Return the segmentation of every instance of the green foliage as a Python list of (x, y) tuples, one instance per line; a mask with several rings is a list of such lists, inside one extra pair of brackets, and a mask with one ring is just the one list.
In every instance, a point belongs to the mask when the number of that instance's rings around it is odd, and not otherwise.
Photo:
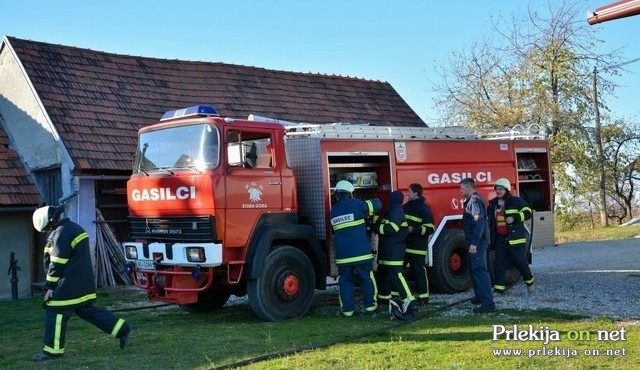
[[(441, 81), (434, 87), (439, 96), (436, 101), (444, 122), (483, 128), (539, 127), (549, 136), (558, 216), (561, 226), (568, 228), (592, 225), (593, 214), (599, 212), (599, 173), (593, 125), (593, 88), (594, 68), (609, 75), (619, 73), (621, 63), (620, 50), (612, 53), (598, 53), (596, 29), (586, 24), (580, 2), (566, 0), (559, 2), (548, 1), (546, 11), (536, 12), (531, 9), (507, 19), (501, 18), (492, 25), (495, 36), (491, 42), (475, 42), (465, 51), (452, 53), (449, 63), (440, 70)], [(617, 122), (605, 127), (602, 139), (606, 161), (607, 191), (611, 209), (608, 216), (622, 221), (632, 216), (631, 200), (637, 199), (639, 157), (640, 149), (626, 140), (624, 146), (620, 142), (629, 138), (632, 131)], [(600, 73), (596, 81), (600, 111), (605, 112), (603, 120), (607, 120), (605, 99), (616, 87)]]

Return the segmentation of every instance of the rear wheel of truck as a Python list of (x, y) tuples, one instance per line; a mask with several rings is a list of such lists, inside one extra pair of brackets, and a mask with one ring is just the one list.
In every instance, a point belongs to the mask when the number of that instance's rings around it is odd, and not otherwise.
[(437, 291), (444, 293), (456, 293), (465, 291), (470, 288), (471, 284), (468, 268), (468, 249), (463, 231), (461, 230), (450, 229), (443, 231), (436, 242), (433, 247), (433, 266), (429, 268), (429, 272), (430, 282)]
[(315, 289), (315, 277), (313, 267), (308, 257), (299, 249), (288, 246), (281, 246), (271, 251), (266, 258), (261, 274), (258, 279), (248, 280), (248, 294), (250, 304), (253, 310), (260, 318), (270, 321), (280, 321), (302, 316), (310, 309)]
[(198, 296), (198, 302), (190, 304), (183, 304), (179, 305), (181, 309), (191, 313), (200, 313), (209, 312), (216, 309), (223, 307), (230, 297), (230, 293), (228, 289), (220, 288), (222, 289), (212, 289), (206, 292), (200, 293)]

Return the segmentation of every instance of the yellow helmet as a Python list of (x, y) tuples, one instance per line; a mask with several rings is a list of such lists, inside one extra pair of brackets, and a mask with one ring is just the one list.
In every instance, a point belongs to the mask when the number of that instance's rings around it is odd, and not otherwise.
[(335, 191), (338, 192), (342, 191), (346, 192), (351, 193), (354, 191), (354, 187), (352, 183), (343, 179), (336, 184)]
[(500, 178), (495, 182), (494, 187), (494, 189), (499, 186), (505, 189), (510, 192), (511, 190), (511, 185), (508, 179), (504, 178)]

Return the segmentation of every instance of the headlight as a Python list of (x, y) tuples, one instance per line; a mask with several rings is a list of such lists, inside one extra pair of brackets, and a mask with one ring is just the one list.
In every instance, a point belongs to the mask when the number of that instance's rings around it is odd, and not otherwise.
[(205, 262), (206, 258), (204, 248), (200, 247), (188, 247), (190, 248), (186, 248), (187, 258), (188, 262)]
[(136, 259), (138, 258), (137, 249), (135, 246), (126, 246), (125, 249), (126, 258), (129, 259)]

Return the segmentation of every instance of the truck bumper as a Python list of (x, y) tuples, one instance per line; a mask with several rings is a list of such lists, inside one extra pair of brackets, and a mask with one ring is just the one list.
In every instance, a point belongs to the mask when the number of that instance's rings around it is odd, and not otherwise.
[[(131, 268), (135, 285), (146, 290), (147, 295), (150, 300), (186, 304), (198, 302), (198, 293), (206, 291), (214, 284), (214, 267), (222, 265), (222, 245), (213, 243), (177, 243), (173, 244), (159, 243), (152, 243), (128, 242), (123, 244), (126, 256)], [(199, 261), (190, 261), (187, 255), (187, 248), (201, 248), (205, 258)]]

